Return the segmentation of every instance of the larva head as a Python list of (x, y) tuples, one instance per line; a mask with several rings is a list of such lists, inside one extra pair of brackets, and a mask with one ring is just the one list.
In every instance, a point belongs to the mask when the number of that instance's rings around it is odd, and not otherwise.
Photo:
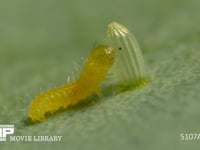
[(103, 45), (99, 46), (97, 46), (97, 47), (93, 49), (89, 57), (87, 62), (89, 66), (94, 67), (97, 69), (101, 68), (108, 69), (113, 65), (115, 57), (115, 51), (112, 47)]

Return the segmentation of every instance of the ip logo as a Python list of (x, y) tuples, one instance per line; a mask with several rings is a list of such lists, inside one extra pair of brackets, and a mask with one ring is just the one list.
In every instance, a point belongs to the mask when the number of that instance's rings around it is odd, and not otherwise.
[(9, 134), (14, 134), (14, 125), (0, 125), (0, 141), (6, 141), (6, 136)]

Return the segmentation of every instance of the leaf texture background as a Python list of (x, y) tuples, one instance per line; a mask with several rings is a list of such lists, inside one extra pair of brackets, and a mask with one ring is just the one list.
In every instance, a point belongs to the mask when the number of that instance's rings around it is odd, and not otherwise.
[[(119, 150), (123, 149), (130, 150), (143, 150), (148, 149), (157, 150), (174, 149), (178, 150), (193, 149), (198, 149), (200, 146), (200, 140), (188, 141), (180, 141), (180, 133), (200, 133), (200, 59), (200, 27), (199, 12), (200, 1), (196, 0), (157, 0), (143, 1), (139, 0), (109, 1), (104, 0), (98, 1), (87, 0), (83, 1), (45, 0), (18, 0), (14, 1), (8, 0), (1, 0), (0, 5), (0, 115), (0, 124), (15, 124), (15, 135), (63, 135), (62, 142), (8, 142), (0, 143), (0, 150), (49, 149), (91, 150), (93, 149), (100, 150), (104, 149), (115, 150)], [(80, 62), (82, 56), (86, 58), (92, 48), (96, 45), (105, 43), (105, 39), (107, 24), (112, 21), (117, 21), (127, 26), (129, 30), (133, 32), (139, 43), (144, 56), (147, 70), (152, 80), (149, 84), (142, 88), (132, 91), (128, 91), (120, 94), (102, 97), (100, 100), (94, 100), (70, 110), (57, 114), (49, 118), (42, 123), (28, 126), (24, 124), (23, 120), (27, 118), (28, 108), (31, 101), (39, 92), (47, 90), (67, 82), (67, 77), (74, 68), (73, 62)]]

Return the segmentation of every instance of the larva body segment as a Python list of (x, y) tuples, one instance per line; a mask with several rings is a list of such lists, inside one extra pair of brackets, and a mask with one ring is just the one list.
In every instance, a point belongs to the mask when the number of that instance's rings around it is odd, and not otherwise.
[(115, 52), (113, 48), (108, 46), (98, 46), (92, 50), (90, 55), (87, 60), (86, 59), (85, 65), (78, 79), (70, 84), (62, 86), (57, 88), (41, 94), (34, 99), (31, 104), (29, 110), (29, 116), (33, 122), (37, 121), (41, 121), (45, 118), (45, 114), (49, 113), (53, 113), (57, 111), (62, 108), (67, 108), (67, 107), (75, 105), (82, 100), (86, 98), (93, 93), (95, 93), (99, 94), (100, 92), (100, 85), (99, 87), (100, 82), (106, 79), (106, 76), (109, 69), (110, 69), (114, 62), (115, 56)]
[[(69, 94), (69, 88), (61, 87), (41, 94), (40, 95), (35, 97), (35, 98), (32, 102), (29, 109), (29, 117), (30, 117), (32, 121), (42, 121), (45, 117), (46, 112), (53, 113), (55, 112), (61, 108), (66, 108), (70, 103), (69, 97), (68, 92)], [(68, 99), (68, 101), (65, 100)]]
[(116, 49), (116, 55), (115, 62), (113, 66), (113, 73), (118, 81), (118, 82), (123, 84), (127, 86), (131, 85), (135, 85), (140, 81), (145, 78), (146, 74), (145, 73), (144, 62), (142, 54), (139, 46), (135, 38), (132, 34), (127, 28), (116, 22), (113, 22), (108, 25), (108, 29), (107, 34), (113, 48)]

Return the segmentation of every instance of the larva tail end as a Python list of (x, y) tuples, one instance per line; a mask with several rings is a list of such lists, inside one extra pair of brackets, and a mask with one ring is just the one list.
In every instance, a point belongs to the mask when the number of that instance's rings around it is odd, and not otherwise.
[(37, 107), (35, 104), (34, 100), (30, 106), (29, 111), (29, 117), (32, 122), (40, 122), (44, 120), (45, 118), (45, 112), (43, 112), (38, 108)]

